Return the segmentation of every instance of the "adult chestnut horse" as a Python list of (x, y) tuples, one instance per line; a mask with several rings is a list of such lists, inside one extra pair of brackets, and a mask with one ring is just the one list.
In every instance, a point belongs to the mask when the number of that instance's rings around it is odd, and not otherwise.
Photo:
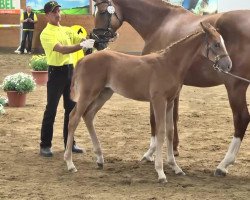
[[(98, 31), (101, 30), (107, 35), (112, 35), (121, 26), (123, 21), (128, 22), (141, 36), (145, 42), (145, 45), (142, 53), (147, 54), (162, 49), (168, 45), (197, 29), (199, 22), (208, 22), (216, 27), (225, 40), (225, 44), (233, 63), (233, 68), (232, 73), (245, 78), (250, 79), (250, 56), (248, 55), (250, 51), (250, 11), (233, 11), (229, 12), (203, 16), (197, 16), (181, 7), (170, 4), (160, 0), (95, 0), (98, 11), (96, 14), (94, 33), (98, 36)], [(221, 161), (216, 170), (214, 175), (221, 176), (226, 175), (228, 166), (234, 163), (250, 119), (249, 113), (246, 100), (246, 92), (249, 84), (248, 83), (221, 73), (208, 67), (211, 64), (205, 58), (197, 58), (193, 63), (186, 76), (184, 82), (185, 85), (200, 87), (209, 87), (224, 84), (226, 88), (231, 108), (233, 113), (234, 129), (234, 135), (225, 158)], [(151, 108), (151, 127), (152, 134), (150, 148), (144, 155), (144, 159), (152, 160), (152, 156), (155, 150), (155, 122), (153, 113)], [(175, 135), (174, 142), (174, 150), (178, 155), (177, 147), (179, 142), (177, 129), (178, 111), (178, 103), (179, 97), (175, 99), (174, 116), (174, 131)]]
[(196, 58), (201, 56), (213, 62), (215, 67), (223, 71), (227, 72), (232, 68), (232, 63), (228, 55), (221, 35), (210, 25), (205, 25), (201, 24), (203, 31), (194, 33), (182, 39), (171, 46), (160, 52), (142, 56), (136, 56), (105, 50), (90, 55), (80, 61), (77, 65), (74, 71), (71, 87), (71, 98), (76, 102), (76, 105), (70, 114), (69, 125), (69, 133), (66, 150), (64, 156), (69, 171), (77, 171), (72, 160), (72, 154), (73, 136), (81, 118), (83, 118), (87, 127), (93, 143), (95, 153), (97, 157), (97, 162), (100, 167), (103, 167), (104, 160), (100, 144), (97, 137), (93, 123), (95, 111), (91, 114), (91, 109), (106, 93), (108, 97), (114, 92), (131, 99), (151, 102), (156, 120), (156, 151), (155, 168), (158, 174), (158, 178), (160, 182), (167, 182), (163, 169), (162, 147), (166, 137), (168, 150), (167, 162), (176, 174), (185, 174), (176, 163), (173, 152), (173, 101), (178, 94), (182, 86), (183, 80), (188, 69)]

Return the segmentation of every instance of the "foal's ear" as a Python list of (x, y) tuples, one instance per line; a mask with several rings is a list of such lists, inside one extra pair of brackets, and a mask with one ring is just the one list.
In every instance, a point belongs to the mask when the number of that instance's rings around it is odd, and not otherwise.
[(204, 22), (200, 22), (201, 28), (202, 26), (203, 31), (208, 32), (208, 31), (212, 26), (208, 23)]

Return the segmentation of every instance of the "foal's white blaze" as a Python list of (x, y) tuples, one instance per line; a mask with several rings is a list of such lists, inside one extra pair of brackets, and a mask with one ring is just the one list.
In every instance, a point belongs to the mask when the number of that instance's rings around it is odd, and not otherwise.
[(219, 169), (225, 173), (227, 173), (227, 169), (226, 169), (229, 165), (234, 163), (235, 161), (236, 156), (240, 148), (241, 142), (242, 142), (240, 138), (233, 137), (233, 138), (229, 147), (228, 151), (225, 156), (225, 157), (218, 166), (217, 169)]
[(224, 40), (222, 36), (220, 36), (221, 43), (223, 47), (223, 48), (227, 54), (227, 50), (226, 49)]

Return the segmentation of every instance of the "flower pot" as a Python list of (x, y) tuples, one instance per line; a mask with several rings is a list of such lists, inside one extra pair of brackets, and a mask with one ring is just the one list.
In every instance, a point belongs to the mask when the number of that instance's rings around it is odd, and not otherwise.
[(32, 75), (35, 80), (36, 84), (39, 85), (46, 85), (46, 84), (48, 80), (48, 71), (36, 71), (32, 70), (31, 73), (32, 71)]
[(19, 93), (16, 91), (7, 91), (8, 103), (9, 106), (12, 107), (24, 107), (26, 104), (26, 93)]

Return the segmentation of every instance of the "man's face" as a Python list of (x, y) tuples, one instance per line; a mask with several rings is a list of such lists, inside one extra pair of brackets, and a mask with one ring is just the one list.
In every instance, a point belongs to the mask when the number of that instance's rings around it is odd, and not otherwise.
[(30, 13), (32, 9), (29, 5), (28, 7), (27, 5), (26, 10), (29, 14)]
[(48, 22), (54, 25), (59, 24), (57, 23), (61, 21), (60, 7), (56, 7), (54, 10), (46, 14), (47, 16)]

